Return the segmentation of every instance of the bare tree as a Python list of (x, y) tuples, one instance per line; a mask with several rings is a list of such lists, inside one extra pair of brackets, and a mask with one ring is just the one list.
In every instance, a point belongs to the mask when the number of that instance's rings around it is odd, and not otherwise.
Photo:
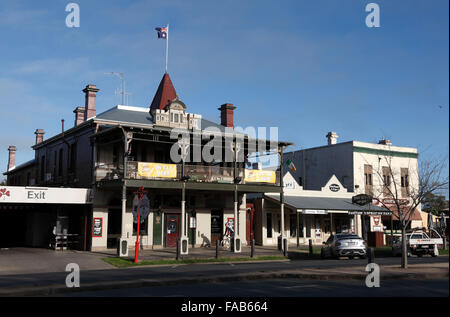
[(445, 173), (445, 169), (447, 165), (447, 159), (424, 160), (420, 162), (420, 166), (417, 166), (416, 159), (412, 160), (416, 166), (409, 166), (408, 168), (400, 169), (392, 164), (393, 156), (387, 155), (383, 157), (379, 157), (379, 167), (376, 171), (379, 181), (379, 186), (374, 188), (373, 198), (377, 201), (384, 207), (392, 211), (399, 221), (402, 239), (402, 253), (401, 268), (407, 268), (407, 254), (406, 231), (412, 220), (413, 215), (417, 208), (423, 204), (431, 194), (439, 192), (448, 188), (449, 178)]

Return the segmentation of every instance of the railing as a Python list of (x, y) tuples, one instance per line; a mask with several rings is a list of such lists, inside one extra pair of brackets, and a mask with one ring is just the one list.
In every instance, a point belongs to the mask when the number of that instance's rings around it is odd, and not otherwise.
[[(178, 181), (182, 178), (182, 164), (169, 164), (129, 161), (126, 167), (126, 179), (142, 179), (155, 180)], [(188, 177), (187, 181), (191, 182), (222, 183), (233, 184), (235, 180), (233, 167), (228, 167), (201, 165), (190, 165), (186, 164), (184, 168), (184, 175)], [(96, 181), (105, 180), (121, 179), (123, 176), (123, 168), (120, 166), (118, 167), (113, 164), (102, 164), (97, 166), (95, 171)], [(266, 184), (279, 187), (280, 183), (279, 171), (270, 173), (275, 173), (275, 177), (269, 181), (265, 180), (263, 176), (261, 179), (246, 179), (245, 174), (245, 168), (237, 168), (237, 184)], [(146, 163), (141, 165), (141, 169), (139, 169), (139, 163)]]

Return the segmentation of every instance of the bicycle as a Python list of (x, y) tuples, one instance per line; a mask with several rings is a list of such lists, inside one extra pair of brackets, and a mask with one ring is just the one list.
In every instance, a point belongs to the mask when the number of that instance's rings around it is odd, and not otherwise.
[(221, 241), (221, 245), (224, 249), (229, 250), (231, 247), (231, 239), (233, 238), (234, 232), (231, 228), (227, 227), (227, 228), (223, 237)]

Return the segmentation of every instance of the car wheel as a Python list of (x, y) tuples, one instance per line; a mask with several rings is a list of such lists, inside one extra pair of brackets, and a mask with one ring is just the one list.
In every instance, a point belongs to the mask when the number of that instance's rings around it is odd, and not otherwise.
[(420, 253), (416, 255), (419, 257), (422, 257), (424, 255)]
[(350, 256), (347, 258), (351, 259), (354, 259), (354, 256)]

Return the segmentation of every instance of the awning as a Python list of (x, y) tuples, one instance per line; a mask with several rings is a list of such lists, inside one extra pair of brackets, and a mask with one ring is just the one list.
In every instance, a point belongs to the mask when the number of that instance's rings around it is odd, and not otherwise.
[[(327, 210), (328, 212), (337, 211), (349, 211), (349, 214), (378, 215), (392, 215), (391, 211), (385, 208), (371, 204), (369, 204), (362, 206), (352, 203), (352, 198), (317, 197), (293, 196), (284, 195), (284, 201), (291, 209), (295, 209), (300, 212), (303, 210)], [(279, 194), (265, 194), (264, 197), (279, 204), (280, 202), (280, 198)]]

